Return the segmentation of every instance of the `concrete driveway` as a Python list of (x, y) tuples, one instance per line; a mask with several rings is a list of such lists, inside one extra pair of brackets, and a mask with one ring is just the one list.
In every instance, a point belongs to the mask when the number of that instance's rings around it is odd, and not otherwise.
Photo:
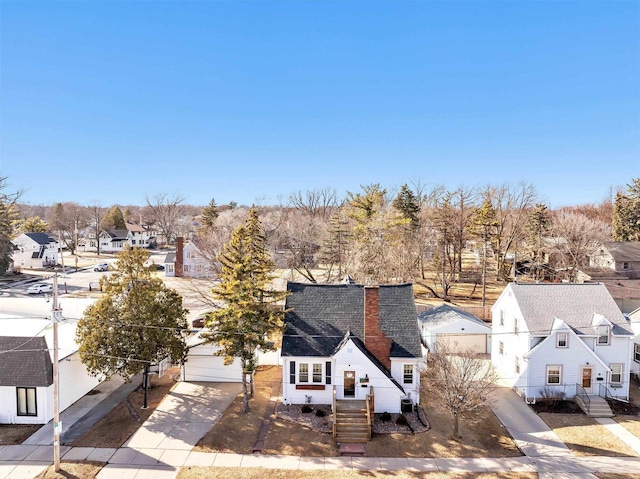
[(186, 450), (191, 450), (196, 444), (210, 429), (224, 411), (231, 403), (241, 390), (241, 383), (234, 383), (178, 382), (174, 388), (163, 400), (154, 412), (140, 427), (123, 446), (130, 448)]

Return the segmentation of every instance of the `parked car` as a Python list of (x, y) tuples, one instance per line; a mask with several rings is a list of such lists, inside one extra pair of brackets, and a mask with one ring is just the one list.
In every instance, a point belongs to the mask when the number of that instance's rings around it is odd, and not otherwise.
[(94, 271), (99, 272), (109, 271), (108, 270), (108, 264), (106, 263), (101, 263), (94, 268)]
[(53, 291), (53, 289), (52, 285), (44, 283), (36, 283), (31, 286), (27, 289), (27, 293), (30, 294), (34, 294), (49, 293)]

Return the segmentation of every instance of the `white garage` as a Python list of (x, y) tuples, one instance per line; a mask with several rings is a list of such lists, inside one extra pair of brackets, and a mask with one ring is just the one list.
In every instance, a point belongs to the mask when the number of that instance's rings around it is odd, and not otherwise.
[(242, 382), (240, 361), (236, 359), (229, 365), (224, 365), (224, 357), (214, 354), (219, 350), (218, 346), (212, 343), (206, 343), (197, 333), (187, 341), (188, 352), (185, 363), (182, 365), (180, 377), (182, 381), (195, 382)]
[(421, 333), (421, 338), (424, 345), (430, 352), (435, 352), (438, 345), (446, 341), (450, 349), (454, 352), (470, 351), (480, 354), (490, 354), (491, 339), (490, 341), (491, 326), (472, 314), (444, 303), (441, 305), (422, 312), (418, 316), (418, 321)]

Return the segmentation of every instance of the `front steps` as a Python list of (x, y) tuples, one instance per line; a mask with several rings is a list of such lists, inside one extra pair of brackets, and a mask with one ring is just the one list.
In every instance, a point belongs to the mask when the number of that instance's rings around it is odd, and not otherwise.
[(590, 417), (613, 417), (614, 415), (609, 406), (606, 400), (599, 396), (595, 395), (588, 395), (590, 403), (588, 407), (579, 396), (574, 396), (574, 400), (585, 413)]
[(340, 400), (336, 402), (336, 410), (334, 411), (335, 433), (334, 439), (339, 443), (362, 443), (370, 441), (371, 435), (371, 428), (367, 421), (366, 402), (363, 401)]

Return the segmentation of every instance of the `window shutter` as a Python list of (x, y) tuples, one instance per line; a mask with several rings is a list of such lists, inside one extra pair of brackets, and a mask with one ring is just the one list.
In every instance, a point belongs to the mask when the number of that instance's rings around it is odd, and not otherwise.
[(325, 370), (325, 374), (326, 378), (325, 382), (328, 386), (329, 385), (332, 383), (331, 366), (331, 362), (329, 361), (326, 362)]
[(295, 368), (295, 361), (290, 361), (290, 384), (295, 384), (295, 373), (296, 375)]

